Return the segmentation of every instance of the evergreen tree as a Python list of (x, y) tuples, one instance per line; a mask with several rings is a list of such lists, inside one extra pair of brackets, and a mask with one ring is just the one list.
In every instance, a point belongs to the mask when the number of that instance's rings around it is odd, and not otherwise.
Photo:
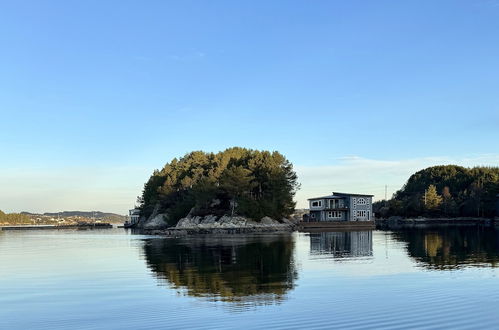
[(218, 153), (206, 153), (199, 151), (192, 152), (179, 159), (174, 159), (160, 170), (155, 170), (144, 187), (143, 193), (140, 198), (142, 213), (147, 217), (157, 210), (168, 214), (170, 224), (175, 224), (178, 219), (188, 214), (199, 215), (213, 214), (217, 215), (230, 214), (239, 214), (259, 220), (264, 216), (268, 216), (278, 219), (289, 216), (294, 211), (295, 203), (293, 199), (295, 193), (299, 186), (296, 175), (290, 162), (278, 152), (260, 151), (235, 147)]
[(443, 214), (447, 216), (451, 213), (452, 196), (450, 192), (450, 190), (448, 186), (445, 186), (442, 190), (442, 204), (441, 202), (442, 210)]
[(429, 185), (427, 190), (425, 191), (424, 200), (424, 205), (425, 209), (430, 211), (434, 211), (438, 209), (442, 202), (442, 196), (438, 195), (437, 190), (435, 185)]
[(227, 194), (230, 199), (231, 211), (231, 215), (234, 215), (235, 209), (237, 206), (237, 202), (239, 198), (245, 195), (249, 195), (251, 191), (254, 184), (253, 181), (255, 179), (250, 170), (246, 169), (241, 166), (234, 166), (226, 169), (222, 174), (220, 182), (221, 183), (221, 187)]

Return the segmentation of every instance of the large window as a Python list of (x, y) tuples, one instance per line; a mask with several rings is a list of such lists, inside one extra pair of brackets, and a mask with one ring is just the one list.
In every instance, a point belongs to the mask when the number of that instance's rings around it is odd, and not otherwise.
[(357, 213), (357, 217), (364, 218), (366, 217), (366, 210), (358, 210)]
[(311, 206), (314, 207), (322, 207), (322, 200), (317, 200), (319, 201), (312, 201), (312, 202)]
[(342, 217), (342, 215), (340, 211), (328, 211), (327, 213), (327, 217), (330, 219), (338, 219)]
[(357, 202), (358, 205), (366, 205), (366, 199), (364, 198), (359, 198)]

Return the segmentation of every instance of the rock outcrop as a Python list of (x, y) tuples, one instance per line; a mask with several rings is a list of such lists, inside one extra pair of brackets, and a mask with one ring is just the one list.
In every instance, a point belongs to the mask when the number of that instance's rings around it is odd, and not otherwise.
[(168, 216), (169, 215), (165, 214), (159, 213), (159, 205), (157, 205), (157, 206), (154, 210), (153, 214), (147, 218), (143, 216), (139, 219), (139, 221), (136, 226), (136, 228), (148, 230), (155, 229), (166, 229), (168, 226), (167, 222)]
[(286, 221), (280, 222), (268, 217), (262, 218), (260, 222), (257, 222), (248, 218), (239, 216), (223, 216), (219, 218), (213, 215), (209, 215), (204, 217), (197, 216), (191, 217), (186, 217), (181, 219), (174, 228), (177, 229), (207, 229), (230, 228), (262, 228), (287, 230), (292, 229), (293, 225), (290, 221)]
[(280, 221), (275, 220), (269, 217), (262, 218), (259, 222), (240, 216), (226, 216), (218, 217), (211, 214), (206, 216), (188, 216), (179, 220), (176, 226), (167, 228), (154, 225), (144, 227), (147, 233), (151, 234), (170, 235), (178, 236), (194, 234), (229, 234), (244, 233), (267, 232), (289, 232), (294, 230), (295, 224), (291, 221), (287, 219)]
[(143, 229), (163, 229), (168, 227), (167, 222), (167, 215), (165, 214), (157, 214), (156, 216), (152, 217), (151, 217), (144, 222), (142, 226)]

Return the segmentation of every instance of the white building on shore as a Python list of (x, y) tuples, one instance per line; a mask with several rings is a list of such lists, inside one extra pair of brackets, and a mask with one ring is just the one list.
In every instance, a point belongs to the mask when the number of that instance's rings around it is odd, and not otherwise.
[(127, 216), (127, 220), (126, 224), (129, 225), (133, 225), (137, 224), (140, 218), (140, 209), (136, 208), (129, 210), (129, 215)]

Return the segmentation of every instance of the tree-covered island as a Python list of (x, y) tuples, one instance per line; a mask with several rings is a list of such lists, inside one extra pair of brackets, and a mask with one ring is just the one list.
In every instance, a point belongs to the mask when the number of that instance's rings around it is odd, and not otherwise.
[(447, 217), (468, 217), (493, 218), (496, 212), (497, 195), (499, 194), (499, 167), (477, 167), (469, 168), (453, 165), (443, 165), (430, 167), (417, 172), (410, 177), (405, 185), (393, 195), (393, 199), (386, 201), (375, 202), (374, 209), (378, 217), (400, 216), (405, 217), (414, 217), (423, 216), (431, 218)]
[(179, 159), (175, 158), (164, 166), (161, 170), (155, 170), (145, 185), (139, 201), (142, 217), (141, 221), (143, 225), (159, 215), (168, 227), (177, 225), (180, 219), (187, 217), (204, 217), (209, 216), (213, 218), (241, 216), (258, 222), (263, 218), (268, 217), (279, 221), (290, 216), (294, 212), (295, 206), (293, 198), (299, 186), (292, 164), (279, 152), (261, 151), (237, 147), (233, 147), (217, 153), (209, 153), (201, 151), (192, 152)]

